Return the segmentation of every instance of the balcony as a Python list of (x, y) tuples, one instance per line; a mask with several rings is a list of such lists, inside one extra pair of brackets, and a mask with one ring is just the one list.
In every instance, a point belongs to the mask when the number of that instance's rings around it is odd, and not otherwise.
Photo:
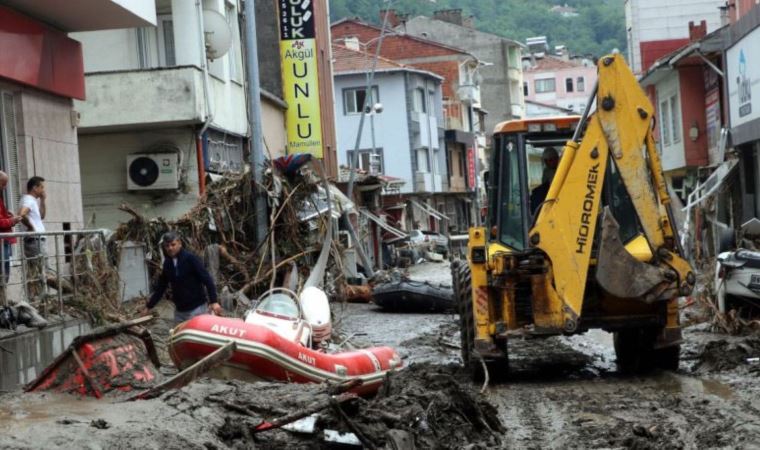
[(156, 26), (156, 13), (154, 1), (130, 0), (84, 0), (72, 1), (50, 0), (4, 0), (4, 4), (35, 19), (45, 22), (64, 32), (86, 31)]
[(417, 172), (414, 175), (414, 193), (430, 193), (434, 192), (433, 174), (429, 173)]
[[(79, 133), (107, 132), (138, 128), (148, 128), (189, 125), (202, 123), (205, 118), (205, 105), (202, 71), (193, 65), (155, 69), (102, 72), (89, 73), (85, 77), (87, 101), (76, 103), (75, 107), (80, 113)], [(241, 85), (211, 77), (209, 94), (214, 118), (213, 125), (219, 128), (243, 135), (247, 133), (247, 119), (244, 93)]]

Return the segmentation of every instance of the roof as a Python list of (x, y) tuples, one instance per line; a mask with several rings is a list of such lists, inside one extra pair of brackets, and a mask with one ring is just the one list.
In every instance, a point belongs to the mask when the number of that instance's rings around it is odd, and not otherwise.
[[(373, 62), (375, 55), (359, 50), (354, 50), (338, 44), (332, 44), (333, 60), (333, 73), (336, 75), (342, 75), (362, 73), (366, 73), (372, 70)], [(441, 80), (444, 78), (436, 74), (399, 63), (383, 57), (378, 57), (375, 67), (375, 72), (382, 72), (405, 71), (417, 73)]]
[[(420, 15), (408, 20), (407, 23), (414, 21), (420, 21), (425, 20), (431, 22), (436, 22), (436, 25), (444, 26), (444, 24), (447, 26), (463, 28), (478, 34), (496, 37), (509, 44), (523, 48), (528, 48), (525, 44), (499, 35), (497, 34), (484, 31), (469, 27), (464, 26), (427, 16)], [(396, 27), (396, 30), (403, 29), (404, 25), (402, 24)]]
[(528, 125), (534, 123), (543, 123), (552, 122), (556, 125), (557, 129), (574, 129), (581, 117), (577, 115), (572, 116), (554, 116), (530, 118), (504, 121), (496, 125), (494, 130), (494, 134), (499, 133), (504, 133), (524, 131), (528, 131)]
[(642, 86), (646, 86), (655, 84), (661, 80), (663, 75), (662, 72), (667, 72), (673, 69), (678, 62), (686, 58), (694, 56), (702, 56), (706, 53), (718, 53), (722, 52), (723, 40), (723, 36), (728, 30), (728, 26), (724, 26), (706, 35), (700, 39), (689, 43), (657, 59), (647, 71), (642, 76), (639, 81)]
[(578, 68), (579, 67), (584, 67), (582, 63), (572, 61), (568, 61), (551, 55), (545, 55), (544, 57), (535, 59), (536, 63), (535, 65), (525, 70), (527, 72), (537, 72), (557, 70)]
[[(386, 36), (396, 36), (400, 38), (413, 40), (427, 45), (445, 49), (458, 53), (469, 56), (476, 60), (480, 61), (475, 55), (463, 49), (451, 46), (427, 39), (409, 34), (403, 33), (390, 28), (386, 30)], [(344, 18), (332, 23), (331, 25), (331, 29), (339, 25), (350, 22), (375, 30), (379, 33), (382, 32), (382, 28), (365, 22), (357, 18)]]

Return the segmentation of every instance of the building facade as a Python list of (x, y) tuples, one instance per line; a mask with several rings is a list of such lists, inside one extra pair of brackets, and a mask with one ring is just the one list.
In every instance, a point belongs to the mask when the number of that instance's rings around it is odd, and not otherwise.
[(16, 210), (19, 196), (26, 192), (26, 180), (34, 175), (46, 178), (47, 201), (46, 230), (53, 231), (81, 228), (87, 224), (83, 214), (77, 128), (79, 124), (79, 117), (74, 100), (84, 100), (89, 93), (85, 87), (84, 66), (88, 62), (79, 42), (69, 37), (68, 33), (87, 30), (102, 30), (138, 26), (152, 26), (156, 20), (154, 7), (137, 0), (116, 1), (96, 0), (78, 2), (72, 5), (51, 0), (34, 2), (6, 1), (0, 8), (0, 132), (1, 166), (9, 174), (10, 180), (5, 196), (9, 209)]
[(502, 121), (525, 117), (525, 105), (522, 91), (523, 79), (521, 60), (524, 46), (517, 42), (497, 35), (476, 30), (473, 26), (473, 21), (463, 17), (460, 9), (450, 10), (436, 11), (432, 17), (420, 16), (407, 19), (400, 18), (394, 12), (392, 23), (397, 31), (407, 33), (452, 46), (461, 48), (476, 56), (484, 65), (479, 68), (481, 97), (482, 108), (488, 111), (484, 123), (487, 136), (491, 135), (496, 125)]
[[(433, 73), (443, 78), (442, 91), (443, 103), (442, 110), (443, 126), (439, 134), (445, 141), (438, 147), (444, 150), (434, 159), (446, 161), (446, 175), (442, 181), (443, 192), (427, 198), (428, 207), (412, 206), (410, 216), (414, 217), (412, 221), (428, 228), (444, 232), (459, 231), (468, 228), (477, 216), (478, 195), (484, 191), (477, 186), (483, 181), (480, 173), (485, 167), (485, 129), (482, 124), (485, 113), (480, 104), (481, 98), (478, 72), (481, 62), (473, 55), (463, 50), (407, 34), (387, 30), (382, 43), (380, 55), (385, 58), (416, 69)], [(365, 45), (364, 50), (370, 54), (374, 54), (382, 29), (354, 19), (345, 19), (333, 24), (331, 28), (334, 42), (340, 43), (349, 40), (356, 40)], [(452, 178), (452, 166), (462, 160), (463, 154), (467, 165), (468, 182), (463, 188), (456, 173)], [(450, 217), (445, 211), (451, 212), (454, 217)]]
[(586, 106), (597, 79), (597, 70), (592, 61), (584, 58), (570, 58), (566, 50), (560, 50), (560, 55), (549, 54), (545, 37), (530, 39), (529, 53), (523, 57), (523, 72), (524, 82), (522, 87), (525, 100), (531, 104), (529, 117), (546, 114), (552, 107), (561, 110), (568, 110), (578, 114), (582, 113)]

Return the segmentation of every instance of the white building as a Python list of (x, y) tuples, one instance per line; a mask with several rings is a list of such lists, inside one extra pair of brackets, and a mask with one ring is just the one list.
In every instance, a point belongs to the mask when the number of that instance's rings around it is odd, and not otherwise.
[[(206, 172), (224, 173), (242, 171), (245, 163), (244, 148), (249, 134), (240, 33), (238, 2), (227, 0), (203, 0), (201, 6), (190, 0), (156, 0), (157, 26), (74, 34), (83, 44), (88, 99), (75, 105), (80, 114), (79, 138), (85, 219), (98, 227), (112, 227), (129, 217), (116, 209), (122, 203), (127, 203), (144, 215), (176, 218), (193, 206), (201, 193)], [(216, 36), (229, 32), (232, 44), (224, 55), (211, 60), (206, 50), (210, 33)], [(265, 140), (273, 153), (282, 153), (284, 124), (280, 113), (279, 121), (263, 126), (274, 135)], [(265, 117), (268, 108), (281, 113), (284, 103), (268, 95), (264, 103)]]
[[(441, 77), (432, 73), (409, 67), (380, 57), (377, 64), (373, 87), (374, 103), (382, 104), (382, 112), (365, 119), (364, 127), (357, 160), (359, 168), (401, 179), (405, 182), (399, 193), (406, 194), (414, 193), (429, 194), (444, 192), (443, 180), (446, 175), (446, 157), (442, 142), (442, 110)], [(373, 55), (338, 45), (333, 45), (336, 128), (338, 132), (338, 159), (340, 165), (347, 166), (349, 156), (353, 153), (362, 107), (365, 100), (368, 69), (372, 67)]]

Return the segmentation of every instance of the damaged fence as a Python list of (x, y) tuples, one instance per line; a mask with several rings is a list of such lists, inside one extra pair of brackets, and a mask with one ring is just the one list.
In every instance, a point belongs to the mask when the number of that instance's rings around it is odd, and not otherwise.
[(70, 312), (79, 313), (93, 311), (116, 311), (115, 297), (119, 289), (118, 277), (108, 259), (104, 230), (78, 230), (74, 231), (27, 232), (3, 233), (5, 241), (16, 240), (11, 246), (10, 255), (1, 252), (0, 266), (7, 275), (0, 278), (0, 305), (7, 306), (21, 302), (25, 302), (35, 307), (45, 316)]

